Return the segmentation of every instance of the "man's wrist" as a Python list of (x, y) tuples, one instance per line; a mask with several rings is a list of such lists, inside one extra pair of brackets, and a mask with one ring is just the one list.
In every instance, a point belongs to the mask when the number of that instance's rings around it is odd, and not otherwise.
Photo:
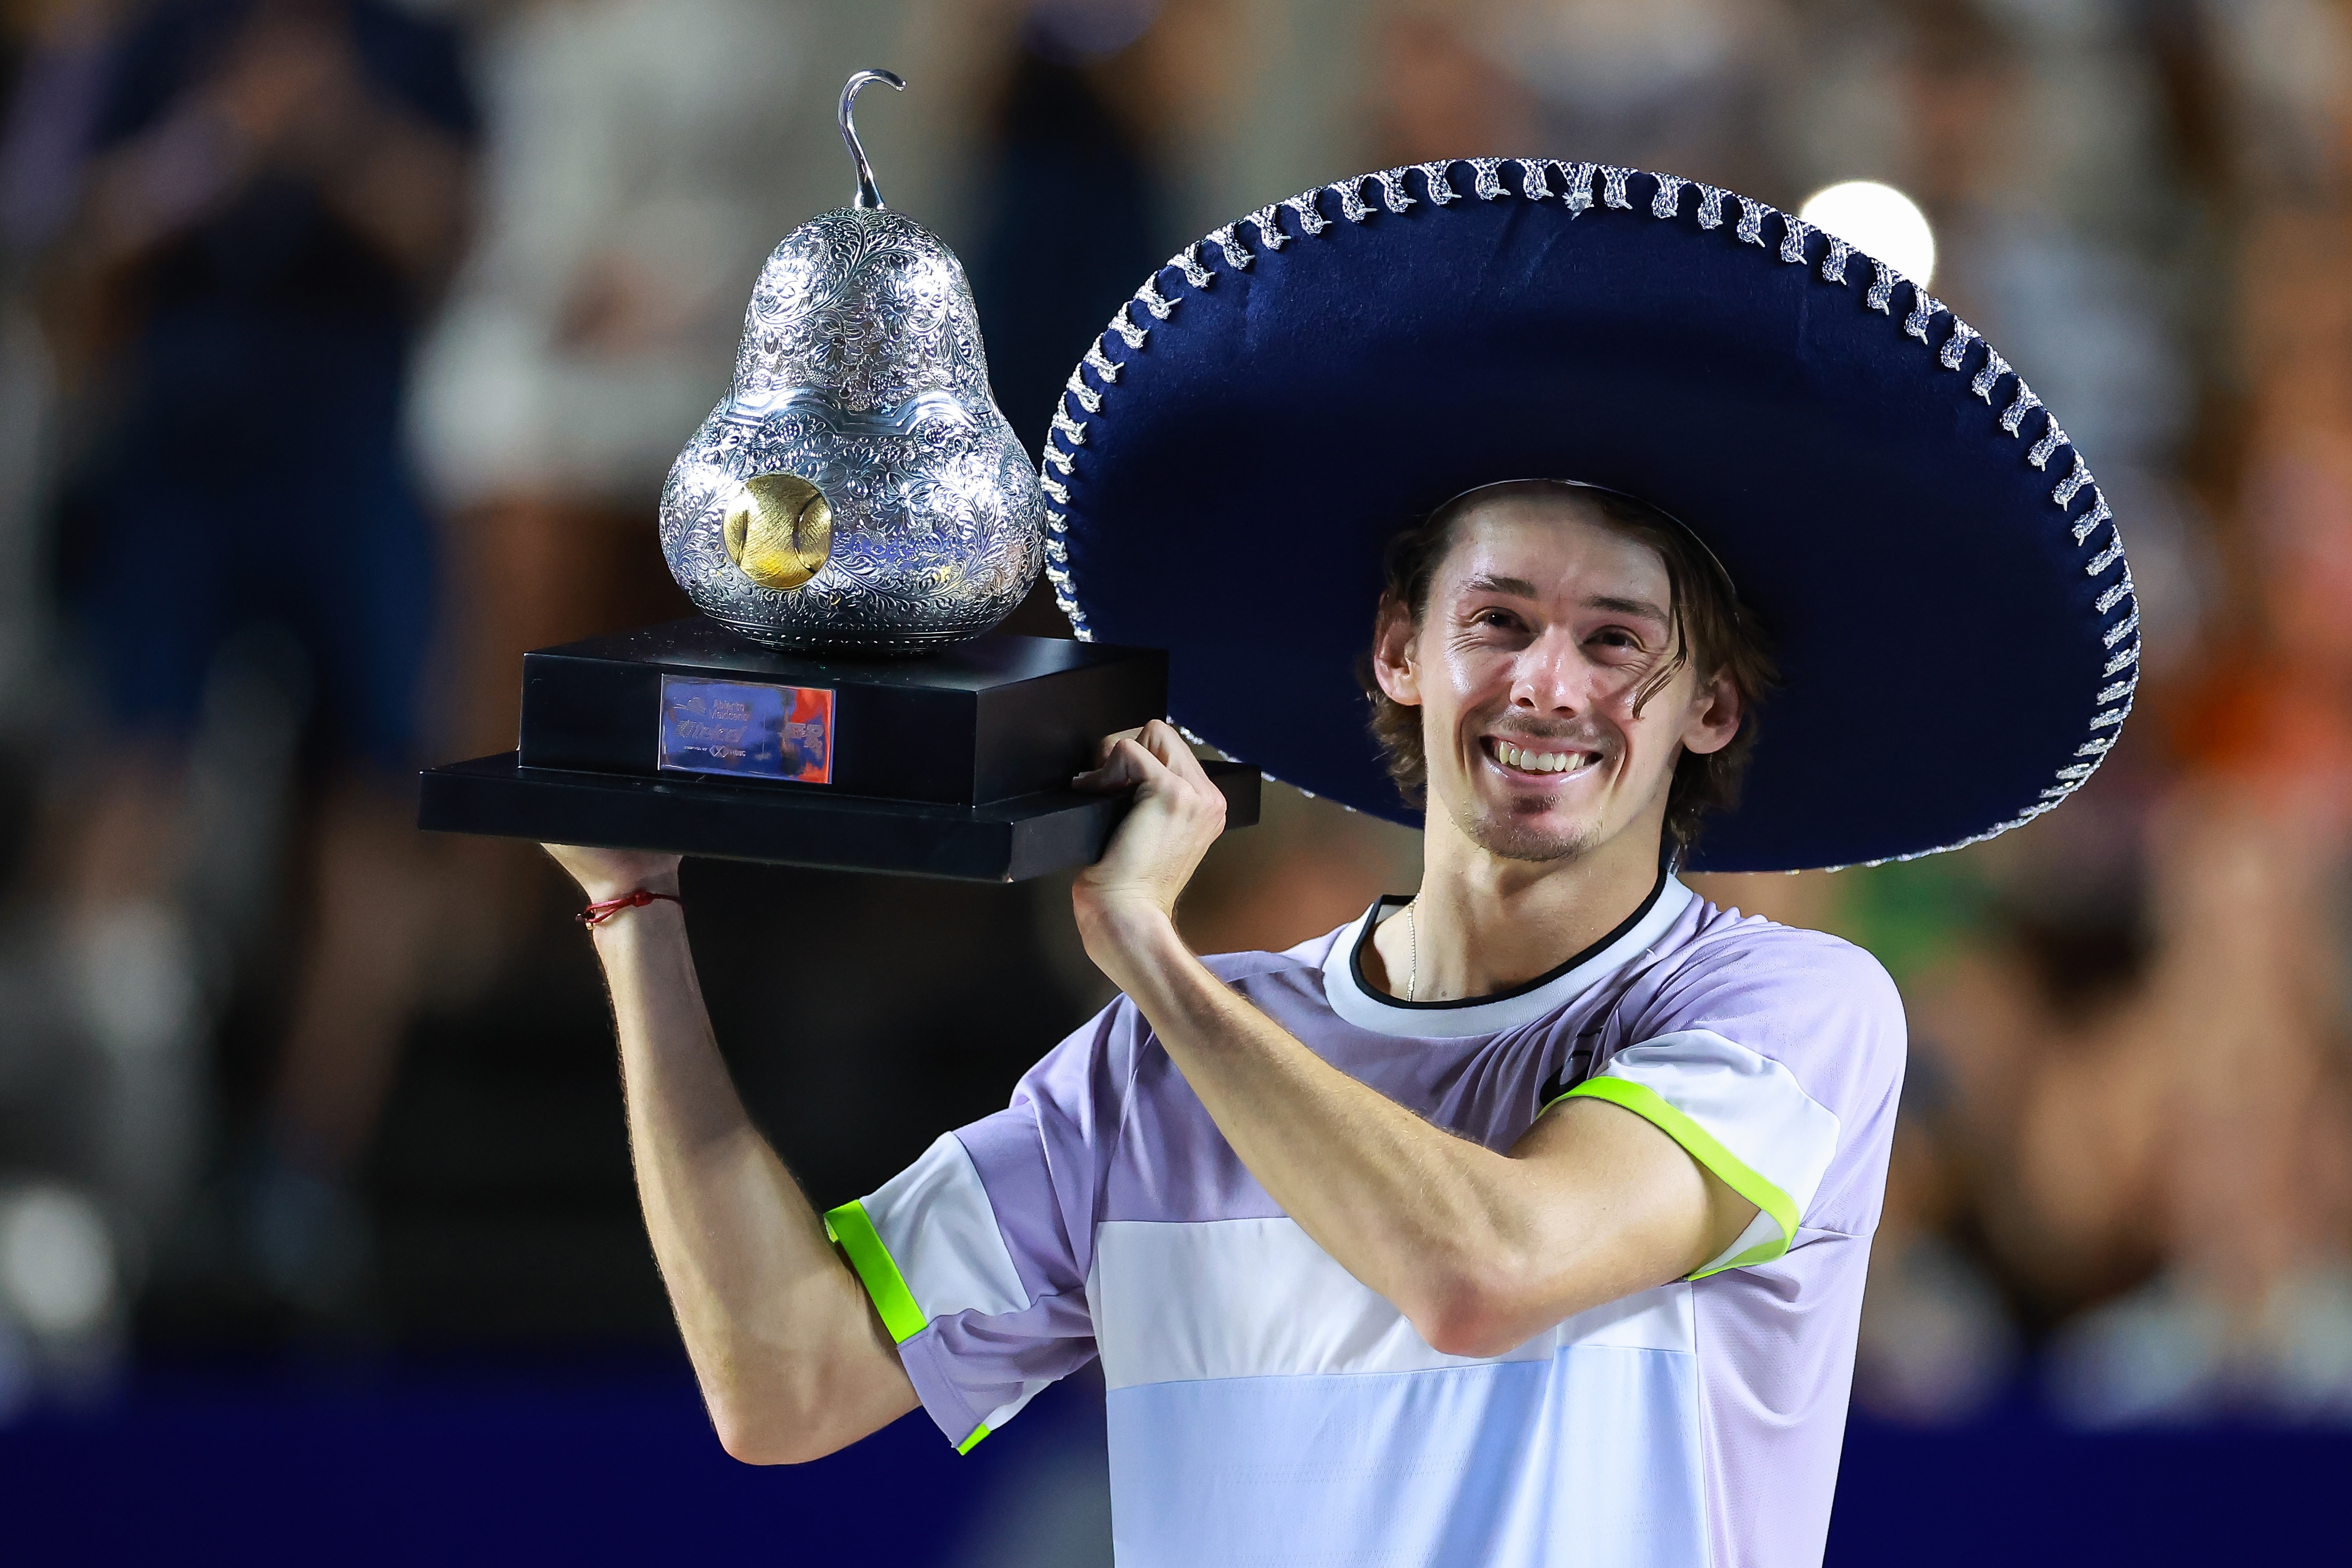
[(1133, 990), (1131, 979), (1139, 965), (1150, 965), (1186, 951), (1169, 911), (1147, 897), (1085, 900), (1078, 910), (1081, 936), (1089, 956), (1121, 989)]
[(635, 879), (600, 879), (593, 884), (583, 882), (582, 889), (590, 904), (604, 903), (626, 898), (639, 889), (676, 900), (680, 894), (681, 887), (678, 870), (673, 869)]

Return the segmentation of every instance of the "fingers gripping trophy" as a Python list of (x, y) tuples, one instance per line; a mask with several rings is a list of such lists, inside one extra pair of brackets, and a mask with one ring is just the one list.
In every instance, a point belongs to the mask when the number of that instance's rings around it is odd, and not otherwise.
[[(705, 619), (530, 656), (520, 751), (427, 775), (427, 824), (540, 837), (579, 882), (614, 1001), (647, 1226), (722, 1443), (755, 1463), (817, 1459), (917, 1407), (968, 1453), (1053, 1382), (1099, 1358), (1108, 1392), (1115, 1546), (1122, 1568), (1372, 1560), (1496, 1567), (1820, 1563), (1906, 1047), (1900, 998), (1868, 953), (1707, 902), (1684, 870), (1791, 870), (1938, 853), (2011, 830), (2063, 805), (2112, 749), (2136, 693), (2140, 616), (2116, 517), (2077, 447), (2012, 364), (1917, 281), (1791, 214), (1686, 177), (1554, 159), (1480, 156), (1365, 174), (1260, 207), (1155, 268), (1073, 370), (1035, 481), (1004, 465), (960, 271), (871, 191), (787, 239), (762, 277), (732, 393), (683, 455), (664, 501), (664, 543)], [(818, 1215), (742, 1111), (709, 1031), (677, 901), (680, 852), (992, 878), (1074, 865), (1077, 930), (1120, 995), (1038, 1061), (1003, 1110), (950, 1132), (875, 1193)], [(1205, 848), (1254, 807), (1253, 771), (1195, 758), (1185, 731), (1341, 804), (1422, 828), (1421, 883), (1283, 952), (1194, 955), (1171, 913)], [(1076, 643), (978, 636), (1042, 555)], [(1200, 548), (1204, 498), (1246, 504), (1245, 552)], [(938, 767), (872, 740), (913, 726), (954, 738)], [(901, 321), (938, 347), (911, 363), (881, 352)]]

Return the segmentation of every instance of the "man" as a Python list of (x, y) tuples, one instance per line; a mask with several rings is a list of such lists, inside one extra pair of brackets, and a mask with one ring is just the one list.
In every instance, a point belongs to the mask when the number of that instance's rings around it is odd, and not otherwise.
[[(1175, 711), (1225, 746), (1365, 810), (1427, 803), (1422, 888), (1291, 952), (1196, 958), (1170, 913), (1223, 819), (1217, 795), (1170, 725), (1109, 738), (1085, 787), (1134, 790), (1135, 807), (1073, 895), (1087, 950), (1124, 994), (1024, 1077), (1007, 1110), (947, 1136), (880, 1191), (819, 1218), (743, 1114), (700, 1011), (669, 858), (558, 848), (590, 896), (620, 1030), (641, 1184), (657, 1252), (722, 1441), (752, 1460), (814, 1459), (920, 1405), (965, 1449), (1097, 1353), (1108, 1384), (1115, 1531), (1120, 1563), (1798, 1564), (1821, 1558), (1904, 1048), (1899, 1001), (1875, 962), (1841, 942), (1710, 907), (1672, 873), (1720, 841), (1731, 869), (1929, 851), (2044, 811), (2086, 773), (2128, 703), (2129, 580), (2092, 540), (2108, 514), (2078, 466), (2053, 527), (2038, 472), (2065, 438), (2054, 424), (2021, 457), (2024, 391), (1990, 441), (1951, 411), (2013, 373), (1959, 328), (1941, 353), (1885, 352), (1887, 269), (1865, 297), (1842, 247), (1790, 220), (1776, 258), (1750, 203), (1736, 235), (1679, 180), (1486, 160), (1470, 203), (1439, 163), (1342, 184), (1255, 215), (1255, 248), (1230, 227), (1163, 268), (1113, 321), (1128, 357), (1090, 352), (1047, 450), (1051, 577), (1078, 633), (1171, 647)], [(1340, 594), (1371, 555), (1364, 521), (1432, 491), (1442, 502), (1390, 542), (1367, 668), (1385, 779), (1370, 779), (1332, 686), (1374, 603)], [(1748, 800), (1730, 809), (1771, 665), (1738, 587), (1764, 584), (1789, 670)], [(1261, 522), (1231, 552), (1202, 529), (1199, 497), (1246, 496)], [(1722, 352), (1735, 316), (1769, 326), (1733, 343), (1794, 344), (1802, 374)], [(1555, 471), (1633, 475), (1675, 510), (1562, 479), (1504, 480)], [(1919, 291), (1902, 336), (1926, 344), (1940, 307)]]
[[(1401, 747), (1432, 799), (1421, 894), (1290, 953), (1200, 961), (1181, 945), (1170, 913), (1223, 819), (1223, 799), (1169, 725), (1111, 739), (1089, 785), (1137, 789), (1137, 806), (1074, 894), (1087, 951), (1127, 994), (1027, 1078), (1013, 1109), (941, 1143), (906, 1176), (824, 1226), (743, 1115), (699, 1012), (680, 916), (658, 902), (597, 928), (620, 1025), (648, 1223), (723, 1441), (740, 1458), (816, 1458), (926, 1401), (969, 1414), (967, 1441), (1100, 1348), (1115, 1389), (1153, 1388), (1113, 1422), (1169, 1426), (1150, 1494), (1119, 1493), (1121, 1552), (1199, 1562), (1302, 1526), (1322, 1540), (1370, 1508), (1404, 1561), (1494, 1561), (1576, 1513), (1579, 1538), (1633, 1541), (1696, 1510), (1702, 1422), (1714, 1425), (1728, 1484), (1793, 1416), (1797, 1443), (1835, 1454), (1844, 1402), (1811, 1373), (1847, 1362), (1903, 1056), (1900, 1004), (1874, 960), (1833, 940), (1714, 911), (1661, 871), (1670, 811), (1739, 734), (1759, 658), (1719, 639), (1737, 618), (1717, 579), (1668, 571), (1704, 559), (1645, 507), (1541, 483), (1478, 491), (1439, 515), (1381, 612), (1373, 662), (1383, 698), (1419, 721)], [(676, 861), (560, 849), (593, 900), (676, 889)], [(1723, 1270), (1785, 1252), (1799, 1213), (1822, 1239), (1772, 1283)], [(1596, 1047), (1608, 1064), (1565, 1095), (1558, 1085)], [(1313, 1483), (1297, 1479), (1292, 1440), (1315, 1442)]]

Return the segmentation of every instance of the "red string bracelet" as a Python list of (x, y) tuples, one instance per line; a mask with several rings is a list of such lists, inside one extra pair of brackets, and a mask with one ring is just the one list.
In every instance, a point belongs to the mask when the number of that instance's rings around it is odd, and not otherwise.
[(657, 900), (665, 900), (683, 906), (683, 900), (676, 896), (640, 889), (620, 898), (590, 903), (576, 917), (581, 922), (593, 928), (602, 925), (625, 910), (646, 907)]

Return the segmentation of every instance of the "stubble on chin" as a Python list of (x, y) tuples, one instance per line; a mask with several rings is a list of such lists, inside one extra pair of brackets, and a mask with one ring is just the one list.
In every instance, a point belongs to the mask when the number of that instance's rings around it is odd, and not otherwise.
[(1449, 804), (1447, 808), (1459, 831), (1477, 847), (1501, 859), (1542, 864), (1579, 858), (1596, 846), (1598, 836), (1592, 824), (1581, 823), (1562, 828), (1540, 826), (1509, 813), (1491, 815), (1465, 810)]

